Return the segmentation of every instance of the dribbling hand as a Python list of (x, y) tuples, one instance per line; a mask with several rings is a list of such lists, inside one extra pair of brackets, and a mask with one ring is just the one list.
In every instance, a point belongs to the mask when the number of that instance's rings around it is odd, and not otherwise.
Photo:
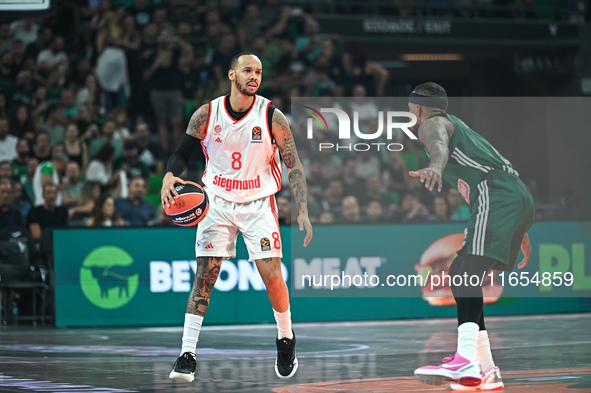
[(409, 174), (412, 177), (420, 177), (421, 183), (425, 183), (425, 187), (432, 191), (435, 185), (437, 184), (437, 191), (441, 193), (442, 187), (442, 178), (441, 169), (434, 167), (428, 167), (415, 171), (410, 171)]
[(175, 184), (179, 183), (186, 184), (184, 180), (180, 178), (173, 175), (172, 172), (169, 172), (164, 176), (161, 191), (161, 200), (162, 206), (170, 206), (170, 204), (175, 204), (174, 199), (179, 197), (178, 193), (175, 188)]

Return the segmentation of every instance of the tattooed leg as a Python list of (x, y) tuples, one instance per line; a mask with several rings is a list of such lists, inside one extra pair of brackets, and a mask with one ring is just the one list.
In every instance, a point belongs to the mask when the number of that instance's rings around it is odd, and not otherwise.
[(193, 286), (187, 305), (186, 313), (195, 314), (200, 316), (204, 316), (208, 308), (210, 299), (211, 292), (219, 275), (223, 257), (197, 257), (197, 269)]
[(266, 287), (269, 300), (274, 310), (278, 312), (285, 312), (289, 307), (289, 294), (287, 286), (283, 278), (281, 270), (281, 259), (278, 257), (261, 259), (254, 261)]

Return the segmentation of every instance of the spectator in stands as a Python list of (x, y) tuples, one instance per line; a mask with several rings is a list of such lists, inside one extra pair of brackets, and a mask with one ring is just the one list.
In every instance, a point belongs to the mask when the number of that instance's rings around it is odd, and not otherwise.
[(40, 163), (38, 159), (34, 157), (29, 157), (27, 161), (27, 165), (26, 174), (22, 174), (18, 180), (22, 184), (24, 193), (26, 195), (26, 199), (30, 201), (34, 206), (35, 198), (35, 194), (33, 184), (33, 180), (35, 172)]
[(29, 212), (32, 208), (32, 206), (28, 199), (24, 193), (23, 186), (19, 181), (16, 180), (12, 182), (13, 190), (13, 205), (20, 213), (23, 220), (23, 225), (25, 225), (27, 221)]
[(9, 124), (9, 132), (18, 138), (26, 138), (30, 140), (34, 138), (36, 132), (36, 128), (27, 105), (22, 104), (17, 106), (12, 115)]
[(370, 221), (378, 223), (383, 222), (387, 222), (389, 218), (387, 211), (383, 209), (381, 204), (377, 201), (370, 201), (365, 208), (365, 212), (368, 217)]
[(128, 126), (128, 119), (127, 112), (124, 108), (118, 107), (112, 111), (111, 116), (115, 122), (114, 139), (124, 142), (131, 138), (130, 132)]
[(79, 119), (77, 123), (78, 129), (81, 134), (79, 139), (83, 142), (88, 143), (87, 141), (91, 140), (96, 137), (100, 135), (100, 129), (96, 121), (96, 118), (87, 105), (83, 105), (79, 107)]
[(366, 151), (362, 151), (357, 153), (356, 158), (356, 172), (357, 176), (363, 179), (367, 178), (373, 175), (381, 176), (381, 164), (379, 159), (376, 154), (370, 150)]
[(57, 206), (56, 203), (58, 196), (58, 189), (56, 184), (50, 182), (43, 185), (43, 191), (42, 200), (44, 201), (42, 205), (32, 208), (28, 217), (28, 228), (34, 240), (39, 241), (44, 230), (51, 228), (67, 226), (68, 222), (68, 213), (67, 209), (61, 206)]
[(76, 162), (81, 170), (85, 171), (87, 166), (89, 162), (88, 149), (87, 145), (79, 139), (79, 131), (78, 127), (76, 123), (70, 123), (66, 126), (65, 133), (66, 136), (64, 140), (64, 151), (68, 157), (69, 161)]
[(23, 219), (21, 214), (13, 205), (13, 186), (11, 181), (7, 179), (0, 179), (0, 228), (11, 226), (20, 226), (24, 225)]
[(9, 125), (8, 121), (4, 118), (0, 118), (0, 162), (11, 161), (18, 157), (16, 146), (17, 148), (18, 139), (16, 136), (9, 134)]
[(49, 138), (49, 144), (52, 146), (63, 141), (65, 136), (65, 130), (66, 118), (62, 107), (58, 105), (51, 105), (48, 110), (48, 116), (45, 124), (40, 125), (37, 127), (39, 132), (43, 132), (48, 134)]
[(136, 24), (132, 15), (127, 14), (123, 19), (122, 26), (122, 30), (121, 35), (119, 41), (121, 47), (125, 50), (127, 58), (134, 55), (136, 51), (140, 48), (141, 40), (141, 36), (139, 32), (136, 27)]
[(60, 80), (60, 74), (58, 70), (53, 70), (48, 73), (46, 84), (47, 94), (47, 103), (50, 105), (59, 105), (61, 94), (64, 88)]
[(408, 188), (407, 181), (408, 183), (408, 170), (406, 165), (399, 152), (393, 151), (388, 151), (388, 160), (383, 168), (385, 174), (387, 189), (391, 191), (395, 192), (399, 195), (403, 194)]
[(138, 122), (133, 136), (137, 146), (138, 146), (138, 160), (148, 166), (151, 173), (162, 173), (164, 169), (164, 166), (162, 158), (162, 153), (160, 145), (150, 140), (150, 131), (146, 122)]
[(1, 162), (0, 163), (0, 179), (4, 179), (11, 180), (12, 178), (12, 167), (10, 162), (8, 161), (3, 161)]
[(22, 41), (26, 45), (30, 44), (36, 41), (38, 37), (39, 25), (35, 23), (35, 18), (31, 17), (27, 17), (22, 19), (14, 21), (10, 26), (11, 33), (13, 40), (17, 39)]
[(96, 45), (99, 56), (97, 60), (96, 73), (100, 87), (104, 93), (105, 105), (105, 110), (107, 113), (117, 106), (127, 108), (127, 98), (130, 96), (131, 92), (127, 67), (127, 59), (124, 51), (120, 44), (120, 40), (122, 33), (116, 13), (112, 12), (107, 12), (104, 16), (104, 24), (97, 35), (97, 43)]
[(37, 63), (39, 69), (47, 72), (56, 70), (59, 71), (60, 80), (60, 84), (65, 83), (65, 78), (69, 68), (69, 59), (64, 50), (64, 39), (62, 36), (56, 35), (52, 40), (49, 48), (43, 50), (38, 54)]
[(329, 181), (328, 185), (323, 193), (323, 198), (320, 203), (321, 205), (322, 211), (328, 211), (335, 215), (339, 215), (342, 211), (342, 202), (344, 194), (343, 183), (338, 179), (334, 179)]
[(96, 75), (92, 73), (86, 76), (83, 87), (79, 89), (76, 98), (76, 104), (78, 107), (80, 112), (82, 106), (86, 106), (90, 113), (104, 113), (104, 109), (102, 93), (97, 80)]
[(24, 53), (24, 46), (23, 42), (19, 39), (14, 39), (12, 42), (12, 49), (11, 49), (13, 57), (13, 65), (15, 72), (24, 71), (30, 72), (30, 70), (26, 68)]
[(412, 222), (423, 221), (427, 219), (429, 214), (428, 210), (421, 202), (418, 196), (413, 192), (408, 192), (402, 197), (401, 202), (399, 207), (394, 214), (394, 220), (397, 221), (408, 222)]
[(62, 205), (68, 208), (72, 207), (78, 204), (79, 200), (80, 200), (83, 184), (80, 177), (80, 167), (78, 163), (73, 161), (66, 163), (65, 174), (60, 186), (63, 204)]
[(181, 51), (178, 38), (174, 37), (170, 30), (166, 28), (159, 32), (157, 50), (150, 58), (150, 64), (144, 72), (144, 80), (150, 80), (151, 86), (150, 99), (158, 124), (158, 133), (163, 152), (170, 153), (170, 136), (176, 141), (180, 140), (183, 132), (183, 102), (178, 73), (178, 61)]
[(340, 160), (334, 156), (332, 152), (328, 149), (324, 149), (318, 153), (316, 160), (319, 162), (321, 170), (321, 178), (325, 181), (341, 177), (342, 165)]
[(159, 32), (166, 29), (174, 33), (174, 25), (169, 21), (166, 8), (161, 7), (154, 10), (152, 14), (152, 18), (151, 22), (155, 24)]
[(331, 212), (327, 211), (323, 211), (318, 218), (317, 222), (321, 224), (333, 224), (335, 221), (334, 216)]
[[(51, 160), (41, 162), (35, 171), (33, 179), (33, 187), (35, 194), (35, 206), (39, 206), (44, 204), (43, 193), (44, 185), (50, 183), (54, 185), (60, 189), (60, 179), (65, 169), (66, 164), (68, 160), (66, 155), (61, 151), (56, 151), (52, 153)], [(58, 207), (62, 205), (62, 196), (60, 191), (56, 197), (55, 203)]]
[(174, 227), (176, 226), (170, 219), (166, 214), (163, 207), (161, 205), (158, 209), (157, 215), (158, 216), (153, 219), (147, 223), (147, 226), (161, 226)]
[(100, 149), (93, 160), (91, 160), (88, 166), (85, 177), (86, 181), (90, 181), (100, 183), (103, 191), (112, 190), (114, 195), (119, 195), (121, 188), (121, 173), (124, 172), (124, 168), (118, 171), (113, 172), (113, 164), (115, 160), (115, 148), (109, 143), (105, 143)]
[(393, 202), (392, 198), (388, 194), (384, 192), (382, 182), (380, 176), (376, 175), (372, 175), (367, 177), (365, 182), (365, 186), (358, 200), (360, 204), (363, 208), (367, 208), (368, 204), (373, 201), (378, 202), (386, 211)]
[(10, 51), (11, 47), (11, 43), (12, 41), (10, 31), (10, 24), (7, 22), (1, 22), (0, 25), (0, 54), (5, 52), (6, 51)]
[(40, 130), (36, 135), (31, 150), (31, 155), (39, 160), (39, 162), (50, 160), (51, 156), (51, 152), (50, 137), (48, 133), (42, 130)]
[(227, 33), (222, 36), (220, 44), (214, 54), (211, 62), (211, 66), (214, 76), (218, 83), (224, 82), (228, 77), (227, 75), (231, 59), (237, 53), (236, 48), (237, 39), (235, 35), (231, 33)]
[(194, 67), (194, 50), (183, 50), (179, 59), (178, 70), (179, 74), (181, 91), (184, 99), (187, 100), (195, 100), (201, 84), (201, 72), (198, 68)]
[(15, 55), (13, 51), (13, 56), (15, 69), (17, 73), (15, 87), (15, 89), (12, 94), (11, 103), (13, 108), (23, 104), (29, 112), (32, 102), (33, 88), (33, 82), (31, 73), (29, 70), (23, 69), (22, 65), (17, 62)]
[(339, 221), (346, 223), (359, 223), (363, 220), (364, 221), (371, 221), (366, 217), (362, 217), (360, 207), (356, 197), (351, 195), (342, 198), (342, 219)]
[(86, 80), (87, 76), (91, 74), (92, 72), (90, 60), (86, 58), (83, 58), (78, 61), (74, 70), (69, 76), (67, 81), (65, 85), (67, 89), (77, 92), (80, 87), (83, 86)]
[(87, 226), (87, 222), (94, 208), (95, 202), (101, 197), (101, 187), (100, 183), (89, 181), (85, 181), (82, 186), (80, 197), (76, 206), (72, 207), (68, 210), (68, 213), (70, 220), (69, 222), (71, 226)]
[(48, 114), (49, 105), (47, 101), (47, 90), (46, 86), (42, 85), (38, 85), (35, 89), (32, 96), (31, 105), (32, 109), (31, 116), (33, 118), (33, 122), (37, 125), (41, 124), (45, 122)]
[(577, 196), (573, 189), (566, 189), (561, 200), (561, 208), (559, 212), (559, 218), (567, 220), (580, 220), (583, 215), (583, 212)]
[(7, 92), (11, 92), (14, 88), (14, 79), (15, 75), (13, 67), (13, 59), (12, 54), (9, 49), (5, 51), (0, 53), (0, 90)]
[(25, 57), (32, 57), (35, 59), (37, 59), (39, 53), (48, 47), (52, 39), (53, 33), (51, 27), (45, 26), (40, 28), (35, 41), (28, 44), (25, 48)]
[[(112, 170), (117, 171), (121, 169), (125, 169), (126, 177), (129, 181), (136, 177), (142, 177), (147, 182), (150, 176), (150, 172), (148, 167), (144, 163), (138, 159), (138, 148), (134, 141), (129, 141), (125, 142), (123, 150), (123, 156), (115, 160)], [(122, 188), (126, 186), (126, 184), (122, 184)]]
[[(2, 89), (1, 80), (0, 83), (0, 119), (6, 119), (10, 116), (8, 116), (9, 112), (8, 107), (7, 97), (1, 89)], [(0, 66), (1, 68), (1, 63)]]
[(138, 226), (142, 226), (147, 225), (148, 222), (154, 218), (154, 206), (149, 202), (144, 199), (147, 191), (146, 182), (142, 177), (136, 177), (131, 179), (128, 189), (128, 198), (122, 198), (120, 197), (115, 199), (115, 207), (125, 221), (127, 225)]
[(114, 148), (116, 157), (121, 157), (123, 149), (123, 142), (114, 138), (114, 134), (116, 126), (115, 120), (109, 119), (104, 122), (102, 128), (100, 137), (96, 137), (90, 142), (89, 149), (89, 155), (91, 159), (96, 156), (96, 155), (103, 145), (108, 144), (112, 145)]
[(428, 218), (429, 221), (449, 221), (450, 217), (448, 204), (446, 198), (440, 195), (438, 195), (433, 198), (432, 205), (432, 209), (433, 213)]
[(72, 90), (64, 89), (61, 94), (60, 104), (62, 108), (63, 114), (67, 122), (77, 122), (79, 114), (77, 105), (76, 105), (74, 93)]
[(276, 198), (277, 204), (278, 220), (280, 225), (290, 225), (292, 221), (291, 207), (290, 202), (290, 198), (283, 196), (279, 196)]
[[(21, 175), (25, 174), (26, 176), (29, 155), (30, 153), (30, 148), (27, 139), (19, 139), (16, 146), (17, 157), (12, 161), (13, 177), (15, 179), (20, 179)], [(2, 161), (1, 157), (0, 161)]]
[(102, 227), (125, 226), (125, 223), (116, 208), (113, 197), (105, 193), (99, 199), (96, 203), (91, 216), (88, 221), (88, 227)]
[(365, 185), (363, 179), (357, 176), (356, 169), (356, 160), (353, 156), (347, 155), (343, 160), (341, 177), (340, 178), (343, 184), (344, 190), (344, 195), (353, 195), (359, 197), (363, 192)]
[(451, 216), (451, 220), (468, 220), (470, 217), (470, 209), (460, 193), (455, 189), (450, 187), (447, 194), (446, 198)]

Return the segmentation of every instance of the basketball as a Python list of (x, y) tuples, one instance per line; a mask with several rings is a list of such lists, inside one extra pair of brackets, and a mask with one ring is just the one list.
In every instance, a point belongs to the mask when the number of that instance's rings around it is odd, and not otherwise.
[(204, 189), (198, 184), (187, 180), (185, 184), (176, 183), (175, 188), (180, 197), (174, 199), (175, 203), (164, 207), (165, 212), (174, 224), (181, 226), (195, 226), (206, 216), (208, 209), (208, 198)]

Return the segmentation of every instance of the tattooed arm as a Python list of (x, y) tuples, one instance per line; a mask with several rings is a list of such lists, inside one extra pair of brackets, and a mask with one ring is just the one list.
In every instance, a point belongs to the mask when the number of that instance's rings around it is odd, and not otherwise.
[(307, 200), (307, 187), (303, 167), (299, 159), (291, 131), (288, 123), (285, 117), (281, 111), (277, 109), (273, 112), (272, 127), (272, 134), (275, 140), (282, 158), (286, 166), (289, 180), (292, 190), (298, 215), (297, 220), (300, 231), (306, 228), (306, 236), (304, 240), (304, 247), (308, 245), (313, 236), (311, 224), (308, 217)]
[(439, 117), (435, 117), (424, 122), (419, 129), (419, 138), (424, 144), (429, 154), (429, 166), (420, 170), (408, 172), (412, 177), (420, 177), (420, 182), (425, 183), (425, 187), (432, 191), (436, 184), (439, 192), (442, 190), (442, 172), (448, 161), (449, 149), (449, 140), (450, 136), (453, 132), (453, 125), (445, 118)]
[(174, 186), (177, 183), (185, 184), (184, 180), (178, 177), (186, 168), (192, 155), (199, 147), (199, 140), (205, 136), (206, 132), (207, 123), (209, 116), (209, 104), (205, 104), (196, 110), (192, 116), (187, 127), (186, 133), (182, 138), (176, 150), (172, 155), (169, 160), (166, 168), (161, 191), (161, 201), (163, 206), (170, 203), (175, 204), (174, 199), (178, 194)]

